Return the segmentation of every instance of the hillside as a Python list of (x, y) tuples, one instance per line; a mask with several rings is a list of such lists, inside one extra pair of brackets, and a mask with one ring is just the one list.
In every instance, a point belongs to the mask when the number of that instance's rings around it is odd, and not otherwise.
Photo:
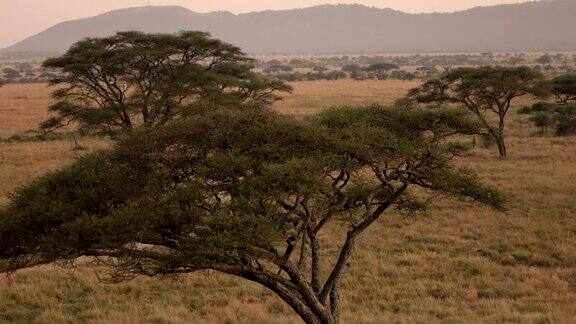
[(240, 46), (250, 53), (347, 53), (370, 52), (468, 52), (493, 51), (576, 50), (576, 39), (572, 32), (576, 27), (576, 0), (548, 0), (518, 4), (481, 7), (453, 13), (409, 14), (389, 9), (380, 9), (357, 5), (325, 5), (302, 9), (256, 12), (236, 15), (228, 12), (196, 13), (181, 7), (143, 7), (118, 10), (94, 17), (60, 23), (40, 33), (3, 50), (1, 52), (63, 52), (74, 42), (85, 37), (103, 36), (126, 30), (138, 30), (148, 32), (175, 32), (181, 30), (205, 30), (217, 37)]

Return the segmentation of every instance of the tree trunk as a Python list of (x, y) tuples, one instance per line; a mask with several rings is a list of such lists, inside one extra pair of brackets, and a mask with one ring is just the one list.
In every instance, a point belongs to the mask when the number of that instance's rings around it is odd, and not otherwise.
[(332, 289), (330, 293), (330, 299), (331, 315), (333, 320), (333, 324), (339, 324), (340, 320), (340, 306), (339, 285), (339, 280), (337, 280), (337, 281)]
[(500, 160), (507, 160), (507, 152), (505, 140), (505, 126), (504, 117), (501, 116), (500, 119), (498, 133), (496, 140), (497, 142), (499, 152), (499, 156)]
[(234, 275), (235, 275), (241, 278), (249, 280), (260, 284), (272, 291), (292, 308), (292, 310), (298, 314), (302, 320), (308, 324), (332, 324), (331, 318), (320, 312), (314, 312), (314, 306), (307, 302), (306, 299), (301, 296), (296, 292), (292, 292), (285, 288), (273, 279), (252, 273), (236, 274), (238, 273), (228, 273)]

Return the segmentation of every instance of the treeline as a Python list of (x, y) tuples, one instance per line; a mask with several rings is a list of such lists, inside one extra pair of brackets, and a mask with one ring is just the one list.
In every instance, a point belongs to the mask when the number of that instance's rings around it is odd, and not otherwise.
[(464, 67), (496, 66), (513, 67), (525, 65), (550, 76), (554, 76), (559, 74), (576, 72), (576, 56), (564, 53), (552, 54), (529, 54), (521, 53), (513, 54), (509, 53), (503, 54), (484, 53), (482, 54), (433, 55), (409, 55), (391, 56), (375, 55), (315, 57), (284, 59), (261, 60), (257, 62), (256, 66), (266, 76), (288, 81), (336, 80), (349, 78), (355, 80), (377, 79), (378, 80), (389, 79), (409, 81), (417, 79), (427, 80), (436, 77), (455, 68)]
[(290, 66), (294, 68), (313, 68), (317, 66), (331, 66), (340, 67), (348, 65), (356, 65), (365, 66), (382, 63), (389, 63), (401, 66), (417, 67), (422, 66), (469, 66), (502, 65), (514, 66), (519, 65), (537, 65), (544, 66), (549, 65), (553, 66), (560, 65), (572, 64), (576, 63), (576, 55), (565, 53), (546, 54), (530, 53), (482, 53), (478, 54), (421, 54), (399, 55), (358, 55), (352, 56), (348, 55), (334, 56), (309, 56), (293, 58), (267, 59), (265, 57), (259, 58), (256, 67), (278, 66), (281, 65)]
[(328, 68), (320, 66), (314, 67), (311, 71), (305, 72), (294, 71), (294, 68), (287, 66), (271, 66), (262, 70), (265, 76), (291, 82), (301, 81), (332, 80), (350, 79), (359, 81), (364, 80), (384, 80), (389, 79), (407, 81), (412, 81), (416, 79), (424, 79), (439, 75), (440, 71), (434, 67), (419, 67), (413, 72), (402, 70), (398, 65), (390, 63), (378, 63), (367, 66), (351, 65), (344, 66), (338, 70), (331, 70)]
[[(268, 78), (273, 78), (290, 82), (303, 81), (352, 79), (353, 80), (365, 80), (369, 79), (380, 80), (387, 79), (407, 81), (416, 80), (426, 80), (437, 77), (455, 68), (464, 67), (496, 66), (511, 67), (526, 65), (551, 77), (566, 73), (576, 73), (576, 55), (564, 53), (548, 54), (522, 53), (482, 53), (480, 54), (462, 54), (424, 55), (420, 54), (404, 55), (309, 56), (296, 58), (268, 59), (262, 56), (252, 62), (254, 68)], [(19, 62), (16, 56), (0, 65), (0, 78), (3, 78), (5, 83), (44, 83), (57, 76), (57, 70), (43, 68), (38, 61), (32, 60), (27, 56), (22, 56), (27, 62)]]
[(4, 83), (45, 83), (57, 77), (58, 73), (54, 70), (50, 69), (42, 68), (38, 62), (17, 62), (8, 64), (4, 63), (4, 67), (0, 68), (0, 75), (4, 81)]

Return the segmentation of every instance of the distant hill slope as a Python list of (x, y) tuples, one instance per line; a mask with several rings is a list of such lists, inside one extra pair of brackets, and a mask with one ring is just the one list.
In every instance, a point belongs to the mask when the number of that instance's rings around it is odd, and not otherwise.
[(302, 9), (258, 12), (235, 15), (228, 12), (219, 12), (200, 14), (181, 7), (143, 7), (118, 10), (94, 17), (61, 23), (1, 51), (4, 52), (63, 52), (73, 43), (83, 38), (110, 35), (117, 31), (134, 30), (149, 32), (174, 32), (182, 30), (201, 30), (210, 32), (214, 36), (240, 46), (250, 53), (343, 53), (376, 52), (439, 52), (576, 50), (576, 0), (548, 0), (518, 4), (481, 7), (454, 13), (408, 14), (388, 9), (371, 8), (359, 5), (325, 5)]

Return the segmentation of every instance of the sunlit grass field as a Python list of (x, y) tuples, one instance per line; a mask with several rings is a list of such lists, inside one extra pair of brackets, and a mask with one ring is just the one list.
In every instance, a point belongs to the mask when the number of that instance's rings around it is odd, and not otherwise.
[[(427, 212), (412, 215), (388, 214), (362, 238), (345, 279), (342, 290), (342, 321), (347, 322), (380, 323), (385, 322), (458, 322), (574, 322), (576, 311), (576, 138), (536, 137), (536, 130), (526, 118), (511, 112), (508, 131), (509, 161), (499, 162), (495, 149), (478, 148), (466, 154), (460, 163), (475, 170), (484, 181), (500, 188), (508, 196), (507, 212), (501, 213), (482, 207), (449, 200), (435, 201)], [(234, 323), (299, 323), (298, 317), (274, 295), (259, 286), (219, 274), (206, 272), (171, 278), (153, 279), (143, 278), (121, 284), (106, 284), (97, 279), (104, 271), (83, 259), (75, 270), (49, 266), (26, 270), (0, 279), (0, 322), (41, 323), (187, 323), (191, 322)], [(73, 150), (76, 145), (72, 139), (42, 142), (0, 142), (0, 205), (8, 203), (8, 193), (40, 175), (72, 162), (75, 157), (109, 145), (103, 140), (80, 138), (78, 142), (88, 150)], [(346, 81), (295, 82), (294, 93), (275, 105), (274, 109), (284, 114), (306, 115), (315, 113), (333, 105), (352, 105), (376, 102), (392, 103), (418, 84), (398, 81)], [(36, 127), (47, 115), (49, 92), (44, 85), (10, 85), (0, 88), (0, 137), (6, 138)], [(335, 225), (323, 239), (326, 254), (333, 255), (345, 229)]]

